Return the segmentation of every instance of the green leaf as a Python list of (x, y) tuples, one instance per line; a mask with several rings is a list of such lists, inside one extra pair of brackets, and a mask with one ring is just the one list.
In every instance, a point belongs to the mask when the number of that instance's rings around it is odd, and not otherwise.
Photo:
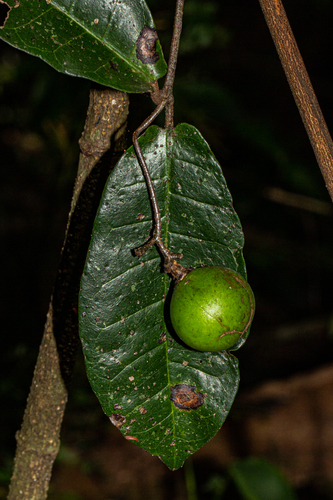
[(245, 500), (296, 500), (296, 496), (290, 484), (277, 467), (265, 460), (260, 458), (249, 458), (244, 460), (233, 463), (229, 468), (229, 472)]
[[(133, 443), (160, 457), (171, 470), (180, 467), (188, 456), (196, 451), (216, 434), (228, 414), (238, 388), (239, 376), (237, 359), (228, 352), (215, 353), (194, 351), (181, 343), (172, 329), (169, 318), (169, 304), (172, 287), (170, 277), (162, 272), (161, 259), (154, 247), (139, 259), (131, 251), (147, 239), (152, 226), (151, 209), (146, 187), (132, 146), (118, 163), (108, 180), (94, 225), (91, 243), (81, 283), (80, 302), (80, 332), (89, 380), (105, 412), (127, 438), (137, 438)], [(182, 263), (185, 267), (207, 265), (220, 265), (229, 267), (245, 275), (245, 267), (242, 255), (243, 237), (239, 220), (232, 206), (232, 200), (220, 167), (206, 142), (195, 128), (182, 123), (173, 131), (151, 126), (139, 140), (153, 179), (161, 211), (164, 240), (170, 249), (185, 254)], [(183, 409), (176, 405), (185, 396), (198, 403), (197, 409)]]
[(159, 41), (156, 44), (156, 51), (145, 53), (146, 59), (140, 52), (140, 41), (145, 41), (142, 32), (157, 36), (153, 30), (154, 24), (149, 10), (144, 0), (72, 0), (8, 0), (7, 3), (11, 9), (4, 27), (0, 32), (1, 38), (16, 47), (41, 58), (57, 70), (65, 73), (90, 79), (104, 85), (128, 92), (143, 92), (151, 90), (151, 84), (166, 73), (166, 65)]

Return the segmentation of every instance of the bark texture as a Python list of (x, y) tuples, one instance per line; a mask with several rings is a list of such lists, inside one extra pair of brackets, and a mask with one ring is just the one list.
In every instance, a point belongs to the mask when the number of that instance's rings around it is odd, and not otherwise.
[(328, 129), (299, 50), (283, 6), (281, 0), (259, 0), (263, 12), (281, 61), (294, 97), (324, 179), (326, 186), (333, 202), (333, 142)]
[(53, 294), (50, 303), (43, 336), (21, 429), (17, 434), (17, 447), (8, 500), (42, 500), (46, 498), (54, 461), (58, 452), (60, 443), (60, 430), (68, 395), (68, 385), (70, 381), (79, 340), (77, 329), (77, 302), (80, 279), (89, 242), (93, 220), (103, 186), (108, 174), (124, 147), (124, 136), (128, 111), (128, 97), (125, 93), (109, 89), (91, 89), (90, 99), (84, 131), (80, 141), (81, 152), (65, 239)]

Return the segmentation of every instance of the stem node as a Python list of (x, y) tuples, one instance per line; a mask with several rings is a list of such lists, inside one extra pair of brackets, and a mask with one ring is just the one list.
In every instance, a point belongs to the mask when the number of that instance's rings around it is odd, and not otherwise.
[(184, 267), (177, 263), (176, 259), (183, 258), (182, 254), (172, 252), (165, 247), (161, 235), (161, 230), (162, 226), (160, 213), (156, 195), (152, 180), (138, 141), (140, 135), (144, 132), (160, 113), (166, 107), (165, 120), (165, 128), (169, 127), (173, 128), (173, 86), (177, 61), (183, 14), (184, 0), (177, 0), (173, 35), (171, 45), (167, 74), (163, 88), (160, 90), (157, 82), (154, 82), (151, 94), (151, 98), (157, 106), (153, 112), (133, 133), (133, 145), (136, 152), (147, 187), (151, 203), (153, 218), (153, 236), (142, 245), (133, 250), (134, 254), (139, 257), (141, 256), (154, 245), (156, 245), (164, 259), (164, 268), (165, 272), (169, 273), (178, 281), (184, 277), (187, 271)]

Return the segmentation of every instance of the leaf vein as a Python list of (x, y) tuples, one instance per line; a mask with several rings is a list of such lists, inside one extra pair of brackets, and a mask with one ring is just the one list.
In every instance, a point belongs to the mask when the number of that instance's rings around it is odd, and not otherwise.
[[(199, 205), (203, 205), (209, 207), (211, 207), (219, 209), (228, 217), (228, 214), (225, 214), (224, 210), (223, 212), (223, 208), (215, 204), (210, 203), (201, 201), (179, 193), (171, 193), (171, 196), (182, 198), (183, 198), (192, 202)], [(224, 224), (222, 224), (226, 226), (228, 225)]]
[(194, 166), (203, 171), (207, 174), (212, 174), (215, 180), (220, 184), (221, 184), (221, 179), (218, 179), (214, 172), (212, 172), (208, 169), (205, 169), (202, 165), (194, 163), (191, 161), (184, 159), (177, 157), (179, 158), (174, 158), (174, 161), (178, 161), (189, 165)]
[[(160, 299), (159, 301), (152, 303), (137, 311), (127, 316), (126, 315), (126, 320), (133, 318), (136, 315), (143, 312), (152, 307), (155, 306), (161, 302), (163, 302), (163, 299)], [(116, 326), (116, 325), (123, 324), (122, 321), (124, 320), (120, 320), (118, 321), (110, 324), (103, 328), (99, 327), (100, 332), (99, 333), (96, 338), (96, 343), (99, 339), (100, 335), (101, 335), (106, 332), (104, 331), (110, 329)]]

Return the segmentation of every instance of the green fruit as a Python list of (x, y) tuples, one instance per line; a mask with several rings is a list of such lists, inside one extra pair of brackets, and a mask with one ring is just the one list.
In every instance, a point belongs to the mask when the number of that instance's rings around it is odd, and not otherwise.
[(231, 348), (247, 331), (253, 319), (255, 304), (254, 295), (248, 283), (239, 273), (224, 267), (213, 266), (193, 269), (176, 285), (172, 296), (170, 308), (171, 321), (175, 331), (181, 340), (194, 349), (201, 351), (221, 351)]

